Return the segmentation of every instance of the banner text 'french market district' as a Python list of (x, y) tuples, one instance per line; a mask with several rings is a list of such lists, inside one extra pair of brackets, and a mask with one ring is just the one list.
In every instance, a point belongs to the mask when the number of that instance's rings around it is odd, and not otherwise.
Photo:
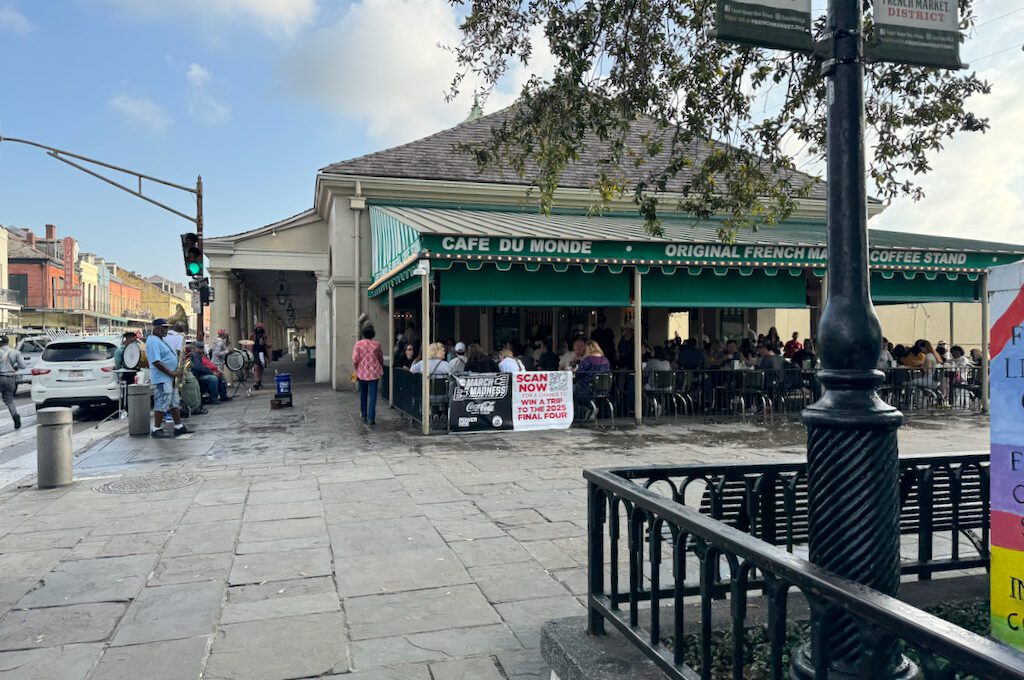
[(573, 374), (567, 371), (554, 372), (531, 372), (491, 374), (469, 374), (456, 376), (449, 402), (449, 427), (452, 432), (464, 432), (506, 430), (520, 431), (550, 429), (568, 429), (574, 418), (573, 399)]
[(992, 315), (991, 334), (991, 466), (990, 470), (991, 560), (991, 607), (993, 635), (1007, 643), (1024, 649), (1024, 263), (991, 268), (989, 276)]

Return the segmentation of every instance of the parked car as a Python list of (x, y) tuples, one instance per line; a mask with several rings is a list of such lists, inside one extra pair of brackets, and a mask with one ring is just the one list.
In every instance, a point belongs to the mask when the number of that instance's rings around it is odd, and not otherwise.
[(107, 336), (86, 336), (88, 337), (62, 339), (49, 342), (32, 369), (31, 398), (37, 409), (52, 406), (80, 406), (84, 407), (116, 405), (118, 401), (119, 384), (114, 368), (113, 355), (119, 339)]
[(49, 336), (29, 336), (21, 339), (17, 344), (16, 348), (26, 364), (26, 368), (18, 370), (16, 376), (16, 381), (18, 385), (25, 384), (31, 384), (32, 380), (32, 375), (31, 370), (41, 356), (45, 348), (50, 341)]

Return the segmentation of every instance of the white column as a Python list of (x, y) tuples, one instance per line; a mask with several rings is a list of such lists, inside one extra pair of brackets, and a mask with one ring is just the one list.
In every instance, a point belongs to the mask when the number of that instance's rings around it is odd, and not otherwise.
[(421, 356), (423, 367), (421, 385), (421, 403), (422, 433), (427, 436), (430, 432), (429, 363), (429, 350), (431, 325), (430, 312), (430, 285), (431, 275), (428, 273), (422, 277), (421, 296), (421, 310), (422, 326), (420, 330), (422, 343)]
[(395, 340), (394, 325), (394, 287), (388, 288), (388, 298), (387, 343), (385, 351), (385, 356), (389, 367), (388, 374), (388, 399), (390, 407), (394, 408), (394, 373), (395, 369), (394, 354)]
[(240, 322), (242, 313), (240, 289), (240, 284), (238, 280), (231, 276), (228, 283), (228, 289), (224, 293), (229, 296), (229, 314), (232, 302), (234, 306), (234, 315), (229, 318), (229, 324), (226, 328), (232, 343), (236, 343), (240, 338), (241, 326)]
[(331, 362), (330, 299), (328, 292), (329, 272), (316, 272), (316, 282), (315, 333), (313, 343), (316, 349), (315, 382), (320, 383), (330, 382), (331, 376)]
[(986, 271), (982, 276), (981, 283), (982, 323), (982, 344), (981, 351), (982, 355), (981, 376), (981, 413), (988, 413), (990, 396), (989, 373), (989, 304), (988, 275)]
[(353, 317), (353, 344), (360, 339), (360, 332), (359, 317), (362, 311), (362, 304), (363, 294), (362, 290), (361, 253), (362, 247), (361, 242), (360, 219), (362, 211), (366, 205), (366, 199), (358, 196), (359, 187), (357, 182), (357, 196), (350, 199), (350, 206), (353, 217), (353, 244), (352, 249), (354, 254), (353, 279), (354, 298)]
[(643, 386), (641, 365), (643, 332), (642, 321), (642, 276), (638, 269), (634, 267), (634, 332), (633, 336), (634, 394), (635, 421), (638, 426), (642, 424), (643, 416), (642, 410), (643, 406)]

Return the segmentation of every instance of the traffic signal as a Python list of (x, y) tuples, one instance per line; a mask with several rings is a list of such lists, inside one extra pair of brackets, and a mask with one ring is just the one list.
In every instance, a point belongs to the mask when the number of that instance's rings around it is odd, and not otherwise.
[(208, 305), (214, 302), (215, 297), (214, 296), (215, 292), (213, 287), (209, 285), (208, 279), (203, 279), (202, 283), (199, 289), (200, 305)]
[(199, 236), (195, 233), (187, 233), (181, 235), (182, 252), (184, 259), (185, 269), (188, 276), (193, 277), (201, 276), (203, 271), (203, 256), (199, 241)]

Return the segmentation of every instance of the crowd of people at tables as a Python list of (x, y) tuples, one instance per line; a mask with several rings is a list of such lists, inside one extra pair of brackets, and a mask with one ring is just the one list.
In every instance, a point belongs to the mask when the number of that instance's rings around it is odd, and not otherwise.
[[(421, 356), (419, 339), (414, 323), (396, 337), (393, 366), (438, 377), (450, 374), (570, 370), (576, 372), (578, 382), (588, 382), (592, 374), (620, 370), (633, 371), (635, 334), (632, 321), (624, 324), (618, 339), (603, 317), (599, 317), (597, 326), (588, 337), (578, 332), (561, 340), (557, 348), (550, 337), (535, 340), (528, 345), (510, 340), (494, 356), (478, 343), (466, 344), (453, 338), (429, 344), (426, 363)], [(703, 343), (692, 337), (684, 341), (677, 332), (674, 337), (652, 347), (646, 340), (641, 339), (641, 370), (646, 374), (661, 371), (724, 369), (729, 370), (755, 369), (781, 371), (789, 365), (805, 371), (817, 370), (819, 364), (813, 339), (801, 339), (796, 331), (784, 343), (773, 326), (766, 334), (722, 341), (703, 338)], [(894, 368), (929, 369), (946, 366), (960, 368), (980, 365), (980, 351), (972, 349), (969, 355), (958, 345), (947, 348), (945, 341), (935, 345), (924, 338), (907, 347), (884, 339), (876, 368), (887, 371)]]

